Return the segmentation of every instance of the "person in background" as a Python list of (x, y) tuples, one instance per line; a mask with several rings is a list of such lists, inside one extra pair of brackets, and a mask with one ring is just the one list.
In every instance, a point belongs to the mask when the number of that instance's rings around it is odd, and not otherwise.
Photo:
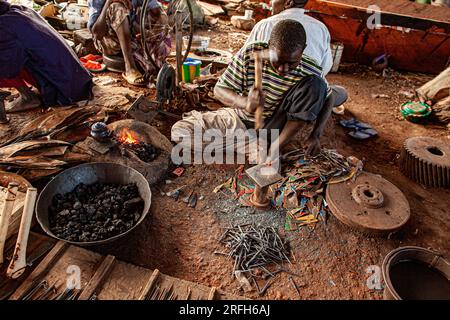
[[(142, 11), (143, 0), (88, 0), (89, 14), (88, 27), (93, 36), (96, 49), (103, 54), (109, 56), (113, 56), (122, 55), (125, 63), (125, 71), (123, 74), (124, 79), (130, 84), (138, 86), (146, 86), (146, 79), (140, 70), (148, 75), (155, 74), (158, 70), (152, 65), (143, 59), (144, 54), (140, 39), (140, 19)], [(170, 52), (171, 43), (167, 33), (163, 30), (153, 26), (167, 26), (167, 16), (159, 4), (156, 0), (149, 0), (147, 7), (148, 18), (147, 22), (151, 24), (151, 34), (146, 34), (146, 38), (151, 48), (151, 54), (158, 67), (161, 67), (165, 59)], [(136, 61), (140, 62), (141, 70), (139, 69)]]
[(305, 7), (309, 0), (272, 0), (272, 16), (258, 22), (252, 30), (245, 44), (261, 41), (268, 41), (273, 28), (278, 22), (287, 19), (291, 19), (300, 22), (303, 26), (307, 35), (306, 46), (304, 53), (311, 58), (313, 58), (322, 69), (323, 76), (326, 76), (332, 68), (333, 62), (330, 46), (330, 34), (326, 26), (321, 22), (316, 19), (305, 14)]
[[(41, 106), (69, 105), (78, 101), (90, 99), (92, 85), (92, 76), (81, 64), (73, 51), (61, 35), (56, 31), (37, 13), (33, 10), (23, 6), (9, 4), (5, 1), (0, 0), (0, 88), (17, 88), (20, 97), (6, 104), (6, 112), (16, 112), (29, 110)], [(33, 86), (37, 91), (32, 91)]]

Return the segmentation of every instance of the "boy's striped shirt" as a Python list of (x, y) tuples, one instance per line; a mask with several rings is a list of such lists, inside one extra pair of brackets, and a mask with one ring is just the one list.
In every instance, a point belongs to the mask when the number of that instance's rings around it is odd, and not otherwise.
[[(262, 78), (262, 85), (265, 96), (264, 117), (269, 118), (283, 99), (285, 94), (297, 83), (306, 76), (313, 75), (321, 76), (322, 70), (313, 59), (303, 54), (301, 62), (296, 68), (283, 76), (277, 73), (269, 61), (263, 61)], [(232, 59), (226, 70), (219, 79), (217, 86), (230, 89), (241, 95), (247, 96), (249, 92), (254, 85), (255, 75), (255, 69), (254, 52), (262, 51), (268, 49), (268, 43), (262, 42), (256, 42), (242, 48)], [(241, 118), (245, 120), (254, 121), (254, 115), (240, 109), (235, 110)]]

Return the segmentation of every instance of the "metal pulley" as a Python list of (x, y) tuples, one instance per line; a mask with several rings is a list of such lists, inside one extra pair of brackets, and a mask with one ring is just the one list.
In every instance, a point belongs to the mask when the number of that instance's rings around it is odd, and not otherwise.
[(333, 215), (340, 221), (351, 228), (368, 235), (384, 236), (397, 231), (410, 219), (410, 207), (406, 198), (400, 190), (390, 182), (378, 175), (364, 172), (355, 179), (355, 181), (328, 185), (326, 192), (326, 199)]

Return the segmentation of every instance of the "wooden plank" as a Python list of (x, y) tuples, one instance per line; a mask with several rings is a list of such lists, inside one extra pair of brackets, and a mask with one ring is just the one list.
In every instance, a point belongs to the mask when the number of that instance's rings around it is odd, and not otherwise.
[(60, 286), (57, 293), (61, 293), (67, 286), (70, 282), (71, 286), (76, 285), (79, 283), (80, 289), (85, 288), (92, 278), (104, 258), (104, 256), (95, 252), (76, 246), (70, 245), (64, 254), (62, 255), (45, 276), (45, 281), (46, 279), (50, 286), (56, 284)]
[(226, 12), (220, 6), (211, 4), (209, 3), (198, 1), (197, 2), (197, 3), (203, 10), (205, 14), (205, 15), (209, 15), (211, 16), (223, 14)]
[(189, 300), (208, 300), (209, 295), (211, 291), (210, 287), (200, 284), (173, 277), (163, 274), (161, 274), (159, 283), (158, 284), (161, 288), (165, 288), (169, 289), (170, 285), (174, 284), (173, 290), (175, 294), (177, 300), (184, 299), (190, 290)]
[(208, 300), (213, 300), (215, 299), (216, 291), (217, 289), (214, 287), (212, 287), (210, 291), (208, 296)]
[(140, 299), (142, 293), (153, 271), (148, 269), (120, 261), (117, 261), (112, 270), (109, 277), (106, 280), (101, 289), (96, 295), (98, 300), (136, 300)]
[(39, 283), (61, 256), (65, 252), (69, 246), (66, 242), (59, 241), (30, 275), (22, 284), (10, 298), (9, 300), (17, 300), (31, 288)]
[(146, 299), (158, 277), (160, 273), (158, 269), (155, 269), (152, 274), (143, 291), (139, 299), (140, 300), (146, 300)]
[(78, 299), (79, 300), (89, 300), (92, 295), (96, 293), (96, 292), (103, 284), (105, 280), (109, 275), (115, 262), (115, 257), (111, 255), (105, 256), (105, 258), (87, 285), (83, 290)]

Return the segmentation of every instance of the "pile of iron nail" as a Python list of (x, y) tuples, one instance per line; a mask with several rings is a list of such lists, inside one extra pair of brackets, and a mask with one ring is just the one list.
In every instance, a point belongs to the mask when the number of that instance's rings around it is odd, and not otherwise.
[(58, 285), (58, 281), (51, 285), (49, 284), (47, 280), (43, 280), (36, 285), (29, 289), (19, 300), (76, 300), (81, 290), (74, 288), (66, 288), (62, 291), (58, 290), (60, 286)]
[(144, 300), (178, 300), (178, 296), (175, 293), (173, 286), (173, 284), (171, 284), (169, 288), (161, 287), (158, 285), (154, 288), (152, 290), (147, 296)]
[[(228, 255), (234, 259), (234, 263), (233, 274), (243, 274), (247, 279), (252, 281), (259, 291), (260, 295), (264, 294), (269, 285), (270, 279), (283, 270), (281, 264), (286, 261), (290, 262), (288, 257), (289, 253), (287, 242), (281, 238), (273, 227), (262, 227), (251, 224), (248, 224), (227, 228), (218, 241), (226, 245), (228, 252), (214, 252), (218, 254)], [(268, 280), (262, 289), (259, 288), (258, 279)], [(271, 271), (267, 268), (275, 266), (277, 270)]]

